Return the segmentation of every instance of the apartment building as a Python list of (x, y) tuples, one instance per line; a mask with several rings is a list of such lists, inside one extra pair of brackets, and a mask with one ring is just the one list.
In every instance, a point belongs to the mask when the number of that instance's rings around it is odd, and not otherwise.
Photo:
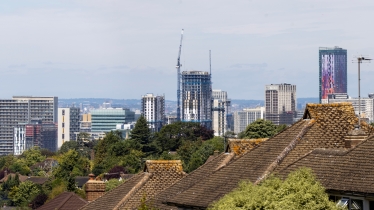
[[(11, 99), (0, 99), (0, 155), (14, 154), (16, 149), (18, 153), (22, 153), (25, 147), (21, 147), (20, 145), (25, 139), (25, 133), (26, 125), (31, 123), (31, 119), (37, 118), (41, 119), (43, 124), (52, 124), (57, 123), (58, 116), (57, 115), (58, 101), (58, 97), (43, 97), (21, 96), (15, 96)], [(34, 145), (34, 141), (32, 146), (42, 146), (41, 143), (35, 144)], [(19, 145), (17, 149), (13, 146)]]
[(142, 107), (141, 112), (146, 119), (151, 130), (151, 131), (156, 132), (160, 131), (160, 130), (165, 123), (165, 97), (163, 96), (156, 96), (152, 94), (147, 94), (143, 96), (142, 97), (141, 101)]
[(80, 108), (75, 107), (71, 107), (69, 108), (58, 108), (58, 148), (60, 148), (64, 142), (74, 140), (76, 140), (76, 134), (79, 133), (80, 129), (80, 124), (79, 126), (80, 118)]

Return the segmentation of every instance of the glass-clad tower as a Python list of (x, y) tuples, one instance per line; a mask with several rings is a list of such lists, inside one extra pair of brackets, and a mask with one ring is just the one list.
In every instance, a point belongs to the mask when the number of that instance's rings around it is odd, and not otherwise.
[(319, 99), (320, 103), (327, 103), (329, 94), (338, 93), (347, 93), (347, 50), (338, 47), (330, 48), (324, 47), (320, 47), (319, 50)]
[(196, 122), (200, 123), (209, 129), (213, 128), (212, 127), (212, 95), (211, 76), (209, 72), (199, 71), (182, 71), (182, 94), (181, 92), (182, 99), (182, 121)]

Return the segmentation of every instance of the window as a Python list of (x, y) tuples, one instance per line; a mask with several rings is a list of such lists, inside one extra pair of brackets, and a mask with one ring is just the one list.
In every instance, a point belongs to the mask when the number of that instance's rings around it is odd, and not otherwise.
[(64, 139), (64, 134), (62, 134), (62, 139)]
[(63, 122), (62, 124), (62, 128), (64, 128), (65, 127)]
[(65, 110), (62, 110), (62, 115), (65, 115)]

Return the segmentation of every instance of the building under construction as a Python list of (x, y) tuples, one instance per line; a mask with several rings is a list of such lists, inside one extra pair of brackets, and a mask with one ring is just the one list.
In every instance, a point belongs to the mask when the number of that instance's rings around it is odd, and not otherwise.
[(210, 130), (212, 127), (212, 94), (211, 75), (209, 72), (199, 71), (183, 71), (181, 75), (182, 83), (182, 89), (181, 93), (182, 97), (182, 121), (193, 122), (199, 122)]

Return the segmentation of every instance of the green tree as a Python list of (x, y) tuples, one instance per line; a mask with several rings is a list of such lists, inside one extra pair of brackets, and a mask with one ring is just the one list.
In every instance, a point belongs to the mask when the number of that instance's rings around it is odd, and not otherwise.
[(261, 119), (259, 119), (249, 124), (245, 130), (242, 135), (239, 135), (240, 138), (251, 138), (249, 139), (256, 138), (269, 138), (273, 136), (277, 133), (277, 126), (270, 121), (265, 120)]
[(76, 150), (76, 152), (79, 148), (79, 146), (77, 142), (78, 141), (68, 141), (64, 142), (60, 148), (59, 153), (63, 153), (61, 154), (68, 152), (70, 150)]
[(157, 134), (155, 139), (155, 143), (161, 152), (166, 151), (175, 151), (182, 145), (184, 141), (188, 141), (207, 140), (213, 138), (213, 130), (209, 130), (207, 129), (199, 123), (193, 122), (176, 122), (169, 125), (164, 126)]
[(37, 147), (32, 147), (32, 148), (27, 150), (23, 152), (21, 157), (24, 157), (26, 161), (27, 166), (31, 166), (35, 164), (36, 163), (41, 162), (45, 160), (45, 156), (42, 156), (40, 149)]
[(142, 164), (141, 163), (141, 158), (145, 155), (140, 151), (142, 146), (134, 140), (130, 139), (126, 140), (122, 139), (121, 133), (117, 132), (109, 132), (103, 139), (99, 141), (95, 148), (95, 155), (94, 166), (92, 171), (96, 176), (107, 171), (117, 165), (121, 162), (125, 162), (124, 159), (125, 157), (130, 158), (128, 161), (131, 165), (133, 158), (132, 150), (137, 151), (136, 154), (140, 154), (143, 156), (138, 158), (138, 159), (135, 163), (133, 162), (134, 166), (138, 167), (138, 163)]
[(18, 172), (23, 175), (29, 175), (31, 172), (30, 168), (27, 165), (26, 159), (17, 159), (12, 163), (14, 164), (10, 165), (9, 169), (13, 172)]
[(143, 165), (142, 162), (142, 158), (144, 157), (144, 153), (142, 151), (136, 150), (131, 150), (129, 154), (122, 157), (120, 164), (122, 166), (130, 173), (137, 173), (141, 170)]
[(10, 193), (9, 192), (9, 197), (12, 201), (14, 205), (18, 206), (22, 206), (26, 205), (31, 202), (34, 197), (38, 195), (41, 191), (39, 187), (37, 185), (30, 181), (27, 181), (20, 183), (18, 187), (17, 186), (13, 187)]
[[(123, 140), (120, 132), (111, 131), (111, 132), (106, 133), (106, 136), (101, 140), (98, 143), (95, 147), (94, 149), (95, 151), (95, 157), (94, 161), (95, 165), (98, 165), (102, 162), (109, 156), (110, 156), (110, 149), (113, 148), (112, 146), (119, 142)], [(108, 167), (111, 168), (112, 166)]]
[(151, 143), (152, 141), (151, 137), (152, 135), (146, 119), (142, 114), (139, 119), (137, 121), (134, 127), (129, 136), (132, 140), (136, 141), (138, 144), (142, 145), (142, 151), (145, 152), (151, 152), (153, 151)]
[(124, 180), (112, 179), (111, 179), (106, 182), (105, 183), (105, 191), (109, 191), (113, 189), (123, 183), (124, 183)]
[(63, 180), (66, 184), (69, 191), (73, 191), (75, 188), (75, 182), (74, 177), (77, 176), (82, 176), (87, 175), (90, 169), (90, 164), (88, 159), (84, 157), (79, 156), (78, 152), (74, 150), (69, 150), (69, 151), (61, 156), (58, 161), (59, 163), (55, 170), (53, 172), (55, 178)]
[(334, 202), (329, 201), (328, 196), (323, 186), (318, 182), (310, 169), (303, 168), (289, 174), (287, 178), (283, 181), (275, 176), (271, 176), (258, 185), (254, 185), (250, 182), (246, 181), (241, 182), (238, 188), (226, 195), (218, 201), (213, 204), (209, 209), (213, 210), (230, 209), (236, 210), (245, 209), (293, 209), (297, 210), (306, 209), (314, 209), (319, 210), (330, 209), (332, 210), (339, 209)]

